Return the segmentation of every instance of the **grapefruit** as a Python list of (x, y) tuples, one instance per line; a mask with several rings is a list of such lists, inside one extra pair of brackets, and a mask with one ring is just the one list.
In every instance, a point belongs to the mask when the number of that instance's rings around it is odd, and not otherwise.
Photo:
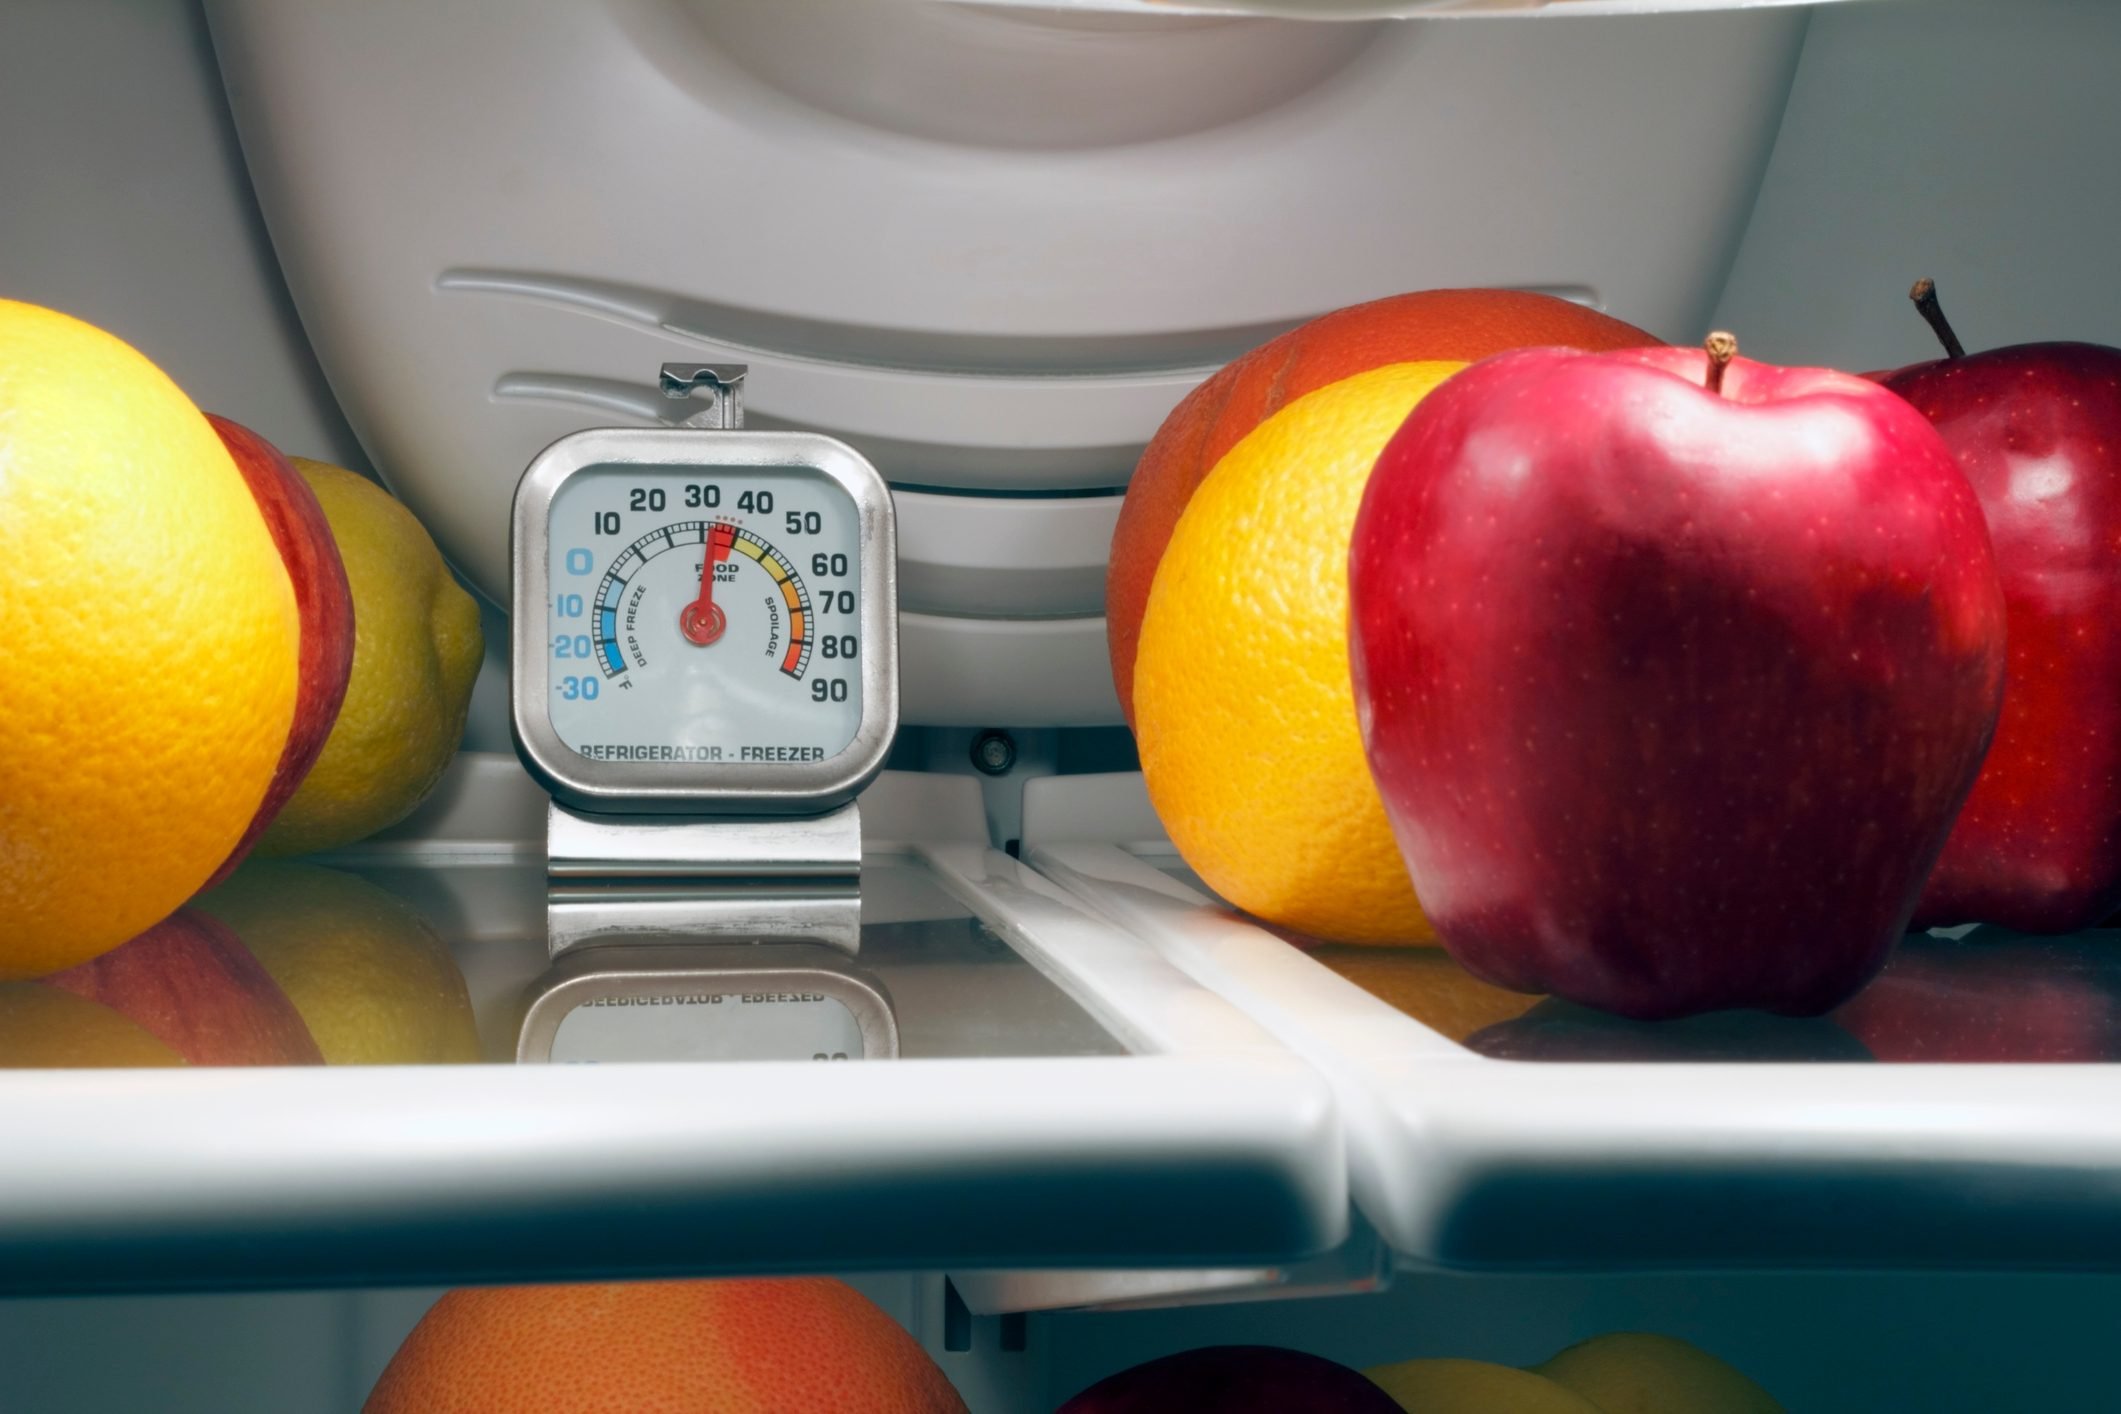
[(965, 1414), (965, 1404), (921, 1346), (878, 1307), (843, 1282), (822, 1278), (677, 1281), (456, 1290), (442, 1297), (410, 1333), (369, 1395), (363, 1414), (742, 1414)]
[(1392, 363), (1424, 361), (1471, 362), (1509, 349), (1549, 344), (1595, 350), (1655, 345), (1662, 342), (1639, 328), (1554, 296), (1515, 290), (1465, 289), (1411, 292), (1337, 310), (1277, 337), (1226, 365), (1178, 404), (1147, 446), (1129, 483), (1111, 545), (1106, 590), (1108, 645), (1118, 696), (1130, 727), (1136, 724), (1134, 677), (1141, 627), (1155, 575), (1176, 523), (1209, 471), (1255, 427), (1297, 399), (1351, 375)]

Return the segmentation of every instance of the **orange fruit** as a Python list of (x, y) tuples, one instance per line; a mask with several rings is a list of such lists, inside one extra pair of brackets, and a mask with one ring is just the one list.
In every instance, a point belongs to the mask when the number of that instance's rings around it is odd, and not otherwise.
[(1154, 577), (1176, 523), (1206, 474), (1251, 430), (1296, 399), (1356, 373), (1401, 361), (1471, 362), (1512, 348), (1553, 345), (1595, 350), (1656, 345), (1662, 341), (1634, 326), (1554, 296), (1514, 290), (1460, 289), (1403, 294), (1337, 310), (1277, 337), (1237, 359), (1200, 385), (1172, 411), (1146, 448), (1130, 481), (1111, 544), (1106, 593), (1108, 645), (1120, 702), (1130, 725), (1135, 724), (1134, 677), (1141, 625)]
[(299, 620), (289, 576), (247, 484), (207, 418), (146, 358), (112, 335), (48, 309), (0, 299), (0, 634), (8, 664), (0, 705), (0, 980), (54, 973), (115, 947), (172, 913), (230, 855), (261, 803), (290, 733), (297, 687)]
[(823, 1278), (679, 1281), (455, 1290), (441, 1298), (407, 1337), (367, 1399), (363, 1414), (825, 1414), (964, 1414), (965, 1405), (926, 1351), (880, 1309), (845, 1283)]
[(1255, 428), (1214, 467), (1181, 515), (1155, 578), (1143, 620), (1135, 686), (1137, 740), (1150, 799), (1181, 856), (1223, 899), (1271, 923), (1327, 940), (1356, 943), (1433, 942), (1370, 775), (1359, 732), (1346, 643), (1348, 545), (1367, 479), (1378, 454), (1418, 401), (1464, 365), (1453, 362), (1397, 363), (1346, 378), (1294, 401)]

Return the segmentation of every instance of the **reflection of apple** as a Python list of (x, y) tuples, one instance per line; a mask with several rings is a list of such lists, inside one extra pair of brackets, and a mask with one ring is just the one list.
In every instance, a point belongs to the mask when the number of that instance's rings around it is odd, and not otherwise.
[(305, 480), (276, 448), (256, 433), (228, 418), (207, 414), (247, 484), (287, 568), (299, 613), (299, 672), (297, 700), (288, 738), (267, 792), (240, 841), (207, 885), (218, 883), (234, 869), (301, 782), (321, 752), (337, 718), (351, 674), (354, 646), (354, 608), (347, 578), (322, 508)]
[(477, 1061), (479, 1041), (466, 982), (449, 951), (418, 912), (383, 889), (355, 875), (304, 863), (252, 860), (219, 887), (195, 900), (190, 909), (219, 921), (243, 942), (299, 1010), (327, 1064), (422, 1064)]
[(2091, 926), (2121, 904), (2121, 348), (2063, 342), (2016, 345), (1963, 356), (1926, 280), (1914, 296), (1946, 344), (1947, 358), (1894, 371), (1882, 380), (1934, 423), (1982, 502), (2002, 579), (2008, 618), (2007, 685), (1997, 735), (1915, 912), (1916, 928), (1982, 921), (2031, 932), (2064, 933)]
[(119, 1011), (194, 1065), (265, 1065), (322, 1064), (322, 1057), (303, 1020), (281, 988), (235, 937), (208, 917), (186, 908), (108, 953), (45, 979), (45, 983)]
[(1463, 1041), (1468, 1048), (1495, 1059), (1537, 1061), (1683, 1061), (1712, 1062), (1867, 1061), (1872, 1057), (1861, 1043), (1830, 1019), (1777, 1017), (1756, 1011), (1724, 1011), (1659, 1022), (1632, 1021), (1550, 998), (1513, 1020), (1487, 1027)]
[(2108, 933), (2063, 940), (2014, 937), (1982, 931), (1963, 941), (1921, 937), (1906, 939), (1880, 977), (1833, 1014), (1835, 1021), (1862, 1040), (1879, 1059), (1890, 1061), (2027, 1062), (2095, 1062), (2121, 1059), (2121, 936)]
[(1314, 1414), (1400, 1414), (1400, 1405), (1364, 1375), (1322, 1357), (1268, 1346), (1216, 1346), (1191, 1350), (1149, 1361), (1105, 1378), (1067, 1400), (1054, 1414), (1283, 1414), (1294, 1409)]
[[(1469, 1359), (1433, 1358), (1408, 1360), (1365, 1370), (1367, 1376), (1388, 1393), (1407, 1414), (1604, 1414), (1600, 1409), (1579, 1395), (1540, 1374), (1513, 1367)], [(1633, 1406), (1612, 1406), (1616, 1410)]]
[(0, 1069), (164, 1067), (183, 1065), (184, 1059), (137, 1024), (111, 1008), (41, 982), (0, 983)]
[(1453, 957), (1488, 981), (1646, 1019), (1741, 1007), (1814, 1015), (1840, 1003), (1884, 964), (1974, 778), (1997, 716), (2004, 668), (2003, 599), (1979, 504), (1935, 430), (1896, 395), (1847, 374), (1737, 360), (1729, 336), (1711, 336), (1714, 348), (1582, 353), (1544, 348), (1500, 355), (1462, 371), (1419, 404), (1377, 460), (1354, 531), (1349, 568), (1353, 679), (1368, 757), (1421, 903)]

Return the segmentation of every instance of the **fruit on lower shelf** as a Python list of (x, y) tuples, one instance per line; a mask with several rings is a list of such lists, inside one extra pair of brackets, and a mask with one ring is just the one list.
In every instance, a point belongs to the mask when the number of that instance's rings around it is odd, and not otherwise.
[(293, 719), (274, 776), (242, 839), (206, 885), (220, 882), (235, 868), (299, 786), (320, 753), (337, 718), (350, 678), (355, 645), (354, 605), (344, 569), (322, 509), (306, 481), (270, 442), (240, 423), (209, 413), (207, 417), (244, 478), (286, 567), (300, 619), (298, 690)]
[(1404, 1414), (1609, 1414), (1579, 1395), (1537, 1373), (1499, 1364), (1460, 1358), (1415, 1359), (1371, 1368), (1364, 1373), (1390, 1396)]
[(845, 1283), (823, 1278), (672, 1281), (462, 1289), (443, 1295), (408, 1335), (369, 1395), (363, 1414), (476, 1414), (500, 1410), (715, 1410), (738, 1414), (965, 1414), (965, 1404), (927, 1352), (880, 1308)]
[(1932, 421), (1981, 499), (2000, 572), (2007, 607), (2009, 659), (2002, 715), (1994, 742), (1917, 908), (1915, 927), (1988, 922), (2027, 932), (2060, 933), (2091, 926), (2121, 905), (2121, 349), (2085, 343), (2035, 343), (1962, 354), (1927, 280), (1917, 284), (1914, 297), (1947, 346), (1947, 358), (1885, 374), (1882, 381)]
[(324, 1060), (301, 1015), (273, 978), (234, 935), (211, 918), (187, 907), (109, 953), (44, 980), (47, 984), (100, 1003), (128, 1017), (193, 1065), (317, 1065)]
[(1134, 683), (1140, 632), (1153, 581), (1174, 529), (1199, 485), (1222, 458), (1256, 427), (1299, 398), (1349, 377), (1390, 364), (1422, 361), (1471, 362), (1508, 349), (1537, 346), (1607, 349), (1655, 345), (1661, 341), (1640, 329), (1569, 301), (1534, 292), (1504, 289), (1456, 289), (1405, 293), (1333, 311), (1269, 341), (1228, 364), (1178, 403), (1144, 451), (1131, 479), (1113, 536), (1106, 587), (1108, 646), (1120, 702), (1129, 724), (1135, 724)]
[(1417, 1359), (1369, 1368), (1366, 1373), (1396, 1399), (1406, 1414), (1783, 1414), (1780, 1404), (1730, 1364), (1688, 1343), (1666, 1335), (1638, 1332), (1613, 1332), (1582, 1341), (1527, 1369), (1457, 1358)]
[(1400, 1414), (1400, 1406), (1369, 1377), (1323, 1357), (1279, 1347), (1230, 1345), (1197, 1348), (1145, 1362), (1102, 1379), (1062, 1403), (1054, 1414), (1284, 1414), (1298, 1409), (1310, 1414)]
[(1784, 1414), (1782, 1406), (1751, 1380), (1726, 1362), (1686, 1342), (1665, 1335), (1641, 1332), (1614, 1332), (1577, 1343), (1532, 1369), (1546, 1378), (1583, 1396), (1605, 1414)]
[(1735, 339), (1712, 336), (1709, 349), (1511, 352), (1466, 369), (1422, 403), (1379, 457), (1355, 528), (1350, 565), (1350, 647), (1369, 760), (1422, 904), (1453, 956), (1484, 979), (1647, 1020), (1744, 1006), (1795, 1015), (1828, 1011), (1874, 975), (1903, 930), (1993, 732), (2003, 684), (2005, 605), (1979, 504), (1944, 443), (1919, 413), (1875, 383), (1827, 370), (1776, 368), (1735, 357)]

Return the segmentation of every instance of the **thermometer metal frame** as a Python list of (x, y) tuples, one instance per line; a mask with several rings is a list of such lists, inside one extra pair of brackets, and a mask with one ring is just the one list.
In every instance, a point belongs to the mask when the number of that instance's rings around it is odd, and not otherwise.
[[(512, 516), (511, 722), (520, 758), (556, 800), (584, 811), (606, 814), (819, 815), (851, 800), (882, 768), (898, 726), (898, 701), (895, 526), (889, 489), (881, 475), (858, 451), (832, 437), (805, 432), (666, 427), (589, 429), (562, 437), (534, 457), (517, 485)], [(550, 604), (550, 510), (559, 489), (576, 473), (609, 467), (801, 469), (819, 472), (843, 488), (857, 507), (861, 716), (855, 736), (843, 750), (819, 762), (764, 763), (602, 761), (584, 757), (562, 742), (549, 717), (551, 678), (545, 646)]]

